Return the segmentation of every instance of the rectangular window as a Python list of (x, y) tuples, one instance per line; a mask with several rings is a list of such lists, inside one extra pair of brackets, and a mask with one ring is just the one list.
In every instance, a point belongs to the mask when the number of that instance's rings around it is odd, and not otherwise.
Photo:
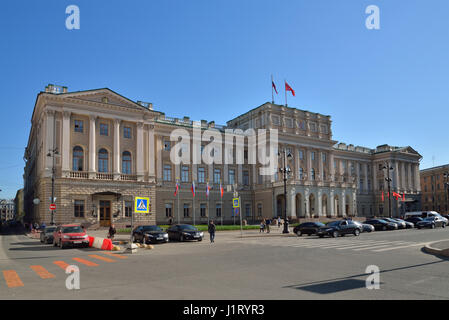
[(130, 217), (132, 216), (133, 206), (133, 202), (131, 201), (125, 201), (125, 217)]
[(262, 212), (263, 214), (262, 208), (262, 204), (259, 203), (257, 207), (257, 209), (258, 217), (262, 217)]
[(247, 186), (248, 184), (249, 186), (249, 171), (245, 171), (247, 170), (243, 171), (243, 184)]
[(172, 204), (170, 203), (166, 203), (165, 206), (165, 211), (166, 217), (172, 217)]
[(214, 182), (215, 184), (219, 184), (221, 180), (221, 170), (219, 169), (215, 169), (214, 172)]
[(247, 217), (251, 217), (251, 204), (245, 204), (245, 216)]
[(299, 150), (299, 159), (302, 160), (304, 159), (304, 154), (302, 150)]
[(104, 123), (100, 123), (100, 135), (108, 136), (108, 124)]
[(124, 127), (124, 138), (131, 139), (131, 127)]
[(311, 160), (314, 161), (315, 159), (315, 153), (313, 150), (311, 153)]
[(230, 185), (233, 185), (235, 182), (235, 170), (233, 169), (229, 169), (228, 174), (228, 181)]
[(201, 183), (205, 183), (205, 168), (203, 167), (199, 167), (198, 170), (198, 182)]
[(163, 178), (164, 181), (171, 181), (171, 166), (169, 165), (164, 165)]
[(325, 163), (326, 163), (326, 153), (322, 153), (322, 162)]
[(189, 180), (189, 167), (187, 166), (182, 166), (181, 177), (181, 181), (184, 182), (188, 182)]
[(364, 185), (363, 181), (364, 183), (363, 179), (360, 179), (359, 191), (360, 190), (364, 190), (363, 187), (363, 183)]
[(80, 218), (84, 217), (84, 200), (75, 200), (74, 205), (74, 216), (76, 217), (80, 217)]
[(190, 217), (189, 216), (189, 204), (184, 204), (183, 210), (184, 218)]
[(74, 128), (75, 132), (78, 132), (83, 133), (83, 121), (81, 120), (74, 120)]
[(164, 150), (166, 151), (170, 151), (170, 141), (164, 141)]
[(200, 205), (200, 216), (202, 217), (206, 217), (206, 204), (202, 203)]
[(219, 203), (220, 204), (216, 204), (216, 217), (221, 217), (222, 207), (221, 209), (221, 204)]

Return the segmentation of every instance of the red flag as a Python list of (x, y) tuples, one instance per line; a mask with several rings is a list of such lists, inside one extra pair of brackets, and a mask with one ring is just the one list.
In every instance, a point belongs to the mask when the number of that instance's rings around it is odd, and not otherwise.
[(403, 194), (402, 201), (405, 201), (405, 194)]
[(287, 91), (291, 91), (292, 95), (295, 96), (295, 91), (289, 86), (287, 82), (285, 82), (285, 90)]
[(195, 185), (193, 181), (192, 184), (191, 189), (193, 197), (195, 197)]
[(221, 198), (223, 198), (223, 193), (224, 191), (222, 186), (220, 182), (220, 190)]
[(174, 194), (174, 196), (176, 196), (178, 192), (179, 188), (179, 185), (177, 181), (176, 184), (176, 188)]
[(277, 94), (278, 94), (274, 81), (272, 81), (272, 86), (276, 93)]
[(384, 201), (384, 192), (382, 190), (382, 201)]

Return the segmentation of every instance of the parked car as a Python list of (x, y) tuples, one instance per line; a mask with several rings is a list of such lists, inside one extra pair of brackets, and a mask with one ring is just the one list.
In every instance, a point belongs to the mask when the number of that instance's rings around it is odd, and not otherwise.
[(418, 229), (425, 228), (430, 228), (434, 229), (436, 227), (440, 227), (445, 228), (446, 224), (446, 222), (442, 217), (434, 216), (435, 217), (430, 217), (423, 219), (424, 220), (417, 223), (417, 227)]
[(176, 240), (180, 241), (191, 240), (195, 240), (202, 241), (204, 235), (203, 232), (197, 231), (199, 230), (195, 227), (191, 225), (183, 224), (178, 224), (170, 227), (167, 231), (169, 239), (170, 240)]
[(147, 244), (151, 243), (155, 243), (168, 242), (168, 233), (166, 232), (158, 226), (154, 225), (145, 225), (136, 227), (133, 231), (133, 242), (138, 242)]
[(53, 243), (53, 233), (56, 229), (58, 227), (54, 226), (49, 226), (40, 232), (40, 242), (42, 243), (49, 244)]
[(294, 227), (293, 232), (299, 236), (303, 235), (304, 234), (311, 235), (316, 234), (319, 228), (325, 226), (323, 223), (319, 222), (306, 222)]
[(374, 226), (370, 225), (371, 224), (366, 224), (356, 221), (354, 221), (354, 223), (360, 225), (362, 229), (362, 232), (371, 232), (375, 231), (375, 230)]
[(417, 227), (417, 223), (424, 220), (423, 219), (423, 218), (415, 216), (411, 216), (413, 217), (410, 217), (404, 220), (407, 222), (413, 223), (415, 228)]
[(442, 215), (443, 217), (449, 220), (449, 215), (445, 214), (446, 215)]
[(410, 228), (414, 228), (414, 223), (406, 221), (402, 219), (398, 218), (391, 218), (395, 221), (397, 221), (401, 223), (404, 223), (406, 228), (408, 229)]
[(320, 227), (318, 231), (317, 230), (317, 235), (321, 238), (325, 236), (329, 236), (334, 237), (343, 236), (347, 234), (353, 234), (357, 237), (362, 231), (362, 227), (351, 220), (342, 220), (338, 221), (328, 222), (325, 226)]
[(80, 225), (72, 224), (68, 224), (66, 225), (62, 225), (57, 227), (53, 233), (53, 245), (58, 246), (62, 249), (69, 247), (77, 247), (75, 246), (84, 247), (89, 247), (89, 238), (85, 231), (81, 227)]
[(379, 230), (383, 231), (388, 230), (394, 230), (398, 229), (398, 225), (395, 223), (388, 222), (382, 219), (369, 219), (364, 222), (365, 224), (369, 224), (374, 226), (375, 230)]
[(394, 223), (398, 225), (398, 229), (405, 229), (406, 227), (406, 223), (404, 222), (400, 222), (395, 219), (387, 217), (385, 218), (381, 218), (384, 220), (391, 223)]

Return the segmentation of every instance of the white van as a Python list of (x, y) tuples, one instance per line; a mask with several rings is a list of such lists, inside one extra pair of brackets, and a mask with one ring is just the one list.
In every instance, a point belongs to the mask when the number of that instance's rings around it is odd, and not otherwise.
[(414, 212), (409, 212), (405, 213), (405, 219), (412, 217), (419, 217), (424, 218), (437, 216), (441, 217), (442, 216), (438, 213), (434, 211), (418, 211)]

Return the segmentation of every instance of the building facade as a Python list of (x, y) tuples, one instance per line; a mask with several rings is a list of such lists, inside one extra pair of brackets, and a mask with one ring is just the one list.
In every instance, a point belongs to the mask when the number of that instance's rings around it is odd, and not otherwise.
[(447, 214), (449, 213), (449, 190), (448, 186), (449, 180), (449, 165), (444, 165), (425, 169), (420, 171), (420, 177), (422, 189), (422, 206), (423, 210), (429, 210)]
[[(168, 117), (162, 112), (154, 110), (151, 103), (134, 102), (107, 88), (68, 93), (67, 88), (49, 85), (44, 92), (38, 93), (31, 121), (32, 125), (25, 153), (24, 194), (26, 221), (50, 222), (53, 217), (55, 223), (77, 222), (107, 226), (111, 223), (129, 225), (135, 196), (150, 197), (150, 214), (134, 214), (135, 223), (165, 224), (171, 221), (185, 223), (206, 223), (210, 218), (225, 223), (239, 222), (231, 205), (235, 190), (240, 196), (242, 218), (248, 221), (258, 221), (264, 218), (284, 215), (284, 182), (281, 174), (260, 175), (260, 165), (247, 160), (252, 157), (253, 144), (246, 138), (250, 130), (277, 129), (279, 144), (275, 152), (286, 151), (290, 174), (287, 180), (287, 216), (291, 218), (324, 219), (337, 217), (387, 215), (388, 199), (381, 194), (387, 190), (387, 169), (382, 169), (385, 164), (390, 166), (391, 190), (403, 194), (402, 199), (393, 201), (391, 210), (394, 216), (420, 208), (419, 154), (410, 147), (393, 147), (385, 145), (372, 149), (339, 143), (332, 139), (331, 120), (328, 116), (270, 103), (266, 103), (230, 121), (224, 127), (204, 120), (195, 122), (186, 117), (179, 119)], [(207, 149), (210, 140), (204, 136), (211, 131), (221, 134), (231, 130), (244, 140), (243, 153), (239, 156), (237, 146), (228, 148), (224, 139), (218, 145), (221, 161), (210, 164), (194, 164), (190, 161), (174, 164), (170, 159), (171, 150), (179, 145), (170, 138), (175, 129), (183, 129), (194, 139), (181, 149), (194, 150), (193, 141), (199, 140), (202, 149)], [(57, 209), (49, 211), (52, 195)], [(194, 198), (190, 189), (194, 181), (196, 190)], [(277, 157), (279, 167), (283, 166), (283, 157)], [(244, 158), (243, 163), (235, 164), (237, 157)], [(195, 129), (199, 130), (200, 136), (195, 139)], [(205, 195), (207, 186), (210, 186), (209, 196)], [(231, 163), (225, 162), (225, 157), (231, 158)], [(194, 157), (193, 151), (189, 156), (189, 161)], [(175, 197), (177, 183), (179, 188)]]
[(2, 199), (4, 200), (0, 200), (0, 219), (1, 221), (5, 221), (14, 220), (15, 218), (15, 204), (13, 200), (9, 199)]

